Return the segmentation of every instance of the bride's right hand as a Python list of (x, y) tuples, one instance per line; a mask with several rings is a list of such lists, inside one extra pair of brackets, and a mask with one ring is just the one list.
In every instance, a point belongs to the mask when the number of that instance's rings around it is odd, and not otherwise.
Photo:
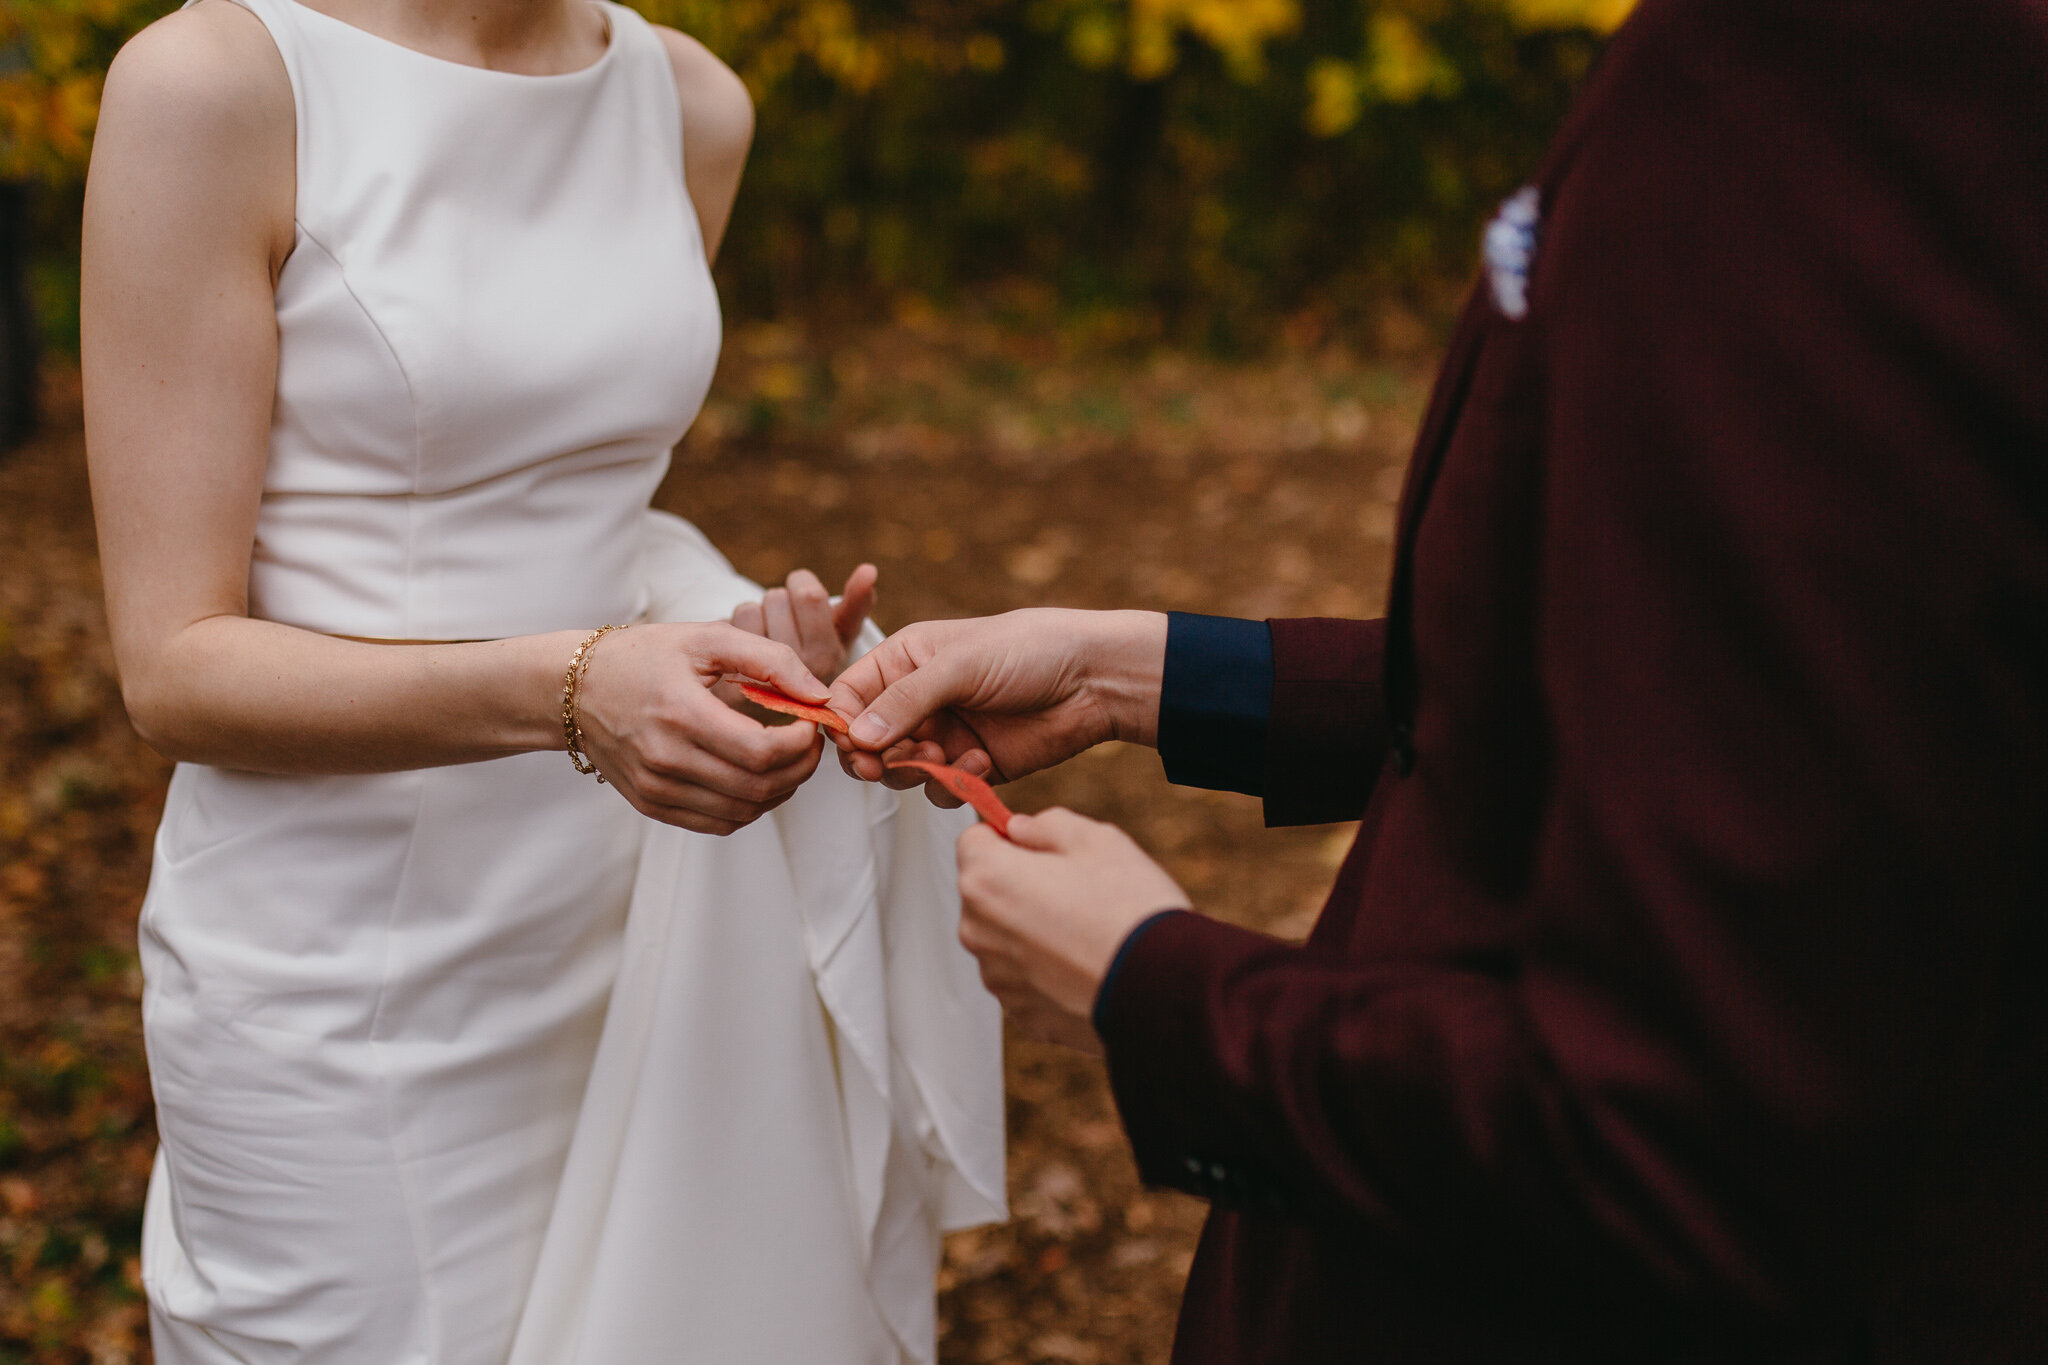
[(791, 696), (822, 703), (829, 693), (789, 647), (722, 623), (640, 625), (605, 636), (593, 649), (579, 692), (577, 712), (587, 757), (637, 810), (654, 819), (700, 833), (728, 835), (782, 803), (816, 769), (823, 743), (814, 725), (765, 726), (731, 709), (710, 691), (723, 677), (734, 674), (770, 684)]

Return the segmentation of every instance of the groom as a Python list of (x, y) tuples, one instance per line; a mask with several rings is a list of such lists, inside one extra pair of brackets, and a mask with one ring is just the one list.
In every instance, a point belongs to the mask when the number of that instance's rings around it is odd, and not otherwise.
[(1101, 1050), (1143, 1176), (1213, 1201), (1184, 1305), (1176, 1361), (2012, 1361), (2048, 1359), (2048, 528), (2048, 7), (2039, 0), (1647, 0), (1611, 48), (1544, 166), (1487, 233), (1485, 274), (1458, 331), (1415, 454), (1387, 618), (1367, 623), (1042, 611), (910, 627), (844, 674), (834, 704), (856, 720), (846, 765), (876, 779), (882, 753), (916, 748), (1012, 778), (1111, 738), (1157, 744), (1170, 780), (1263, 795), (1271, 824), (1364, 819), (1310, 943), (1296, 947), (1195, 914), (1169, 876), (1117, 830), (1059, 810), (962, 837), (963, 937), (1016, 1017), (1038, 1034)]

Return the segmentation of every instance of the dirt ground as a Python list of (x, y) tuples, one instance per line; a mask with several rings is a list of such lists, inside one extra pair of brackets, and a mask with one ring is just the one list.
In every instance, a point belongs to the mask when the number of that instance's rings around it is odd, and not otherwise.
[[(1305, 336), (1286, 355), (1234, 366), (1177, 354), (1095, 355), (1060, 340), (913, 309), (823, 342), (801, 329), (761, 324), (736, 330), (706, 413), (680, 448), (657, 502), (699, 523), (751, 577), (768, 582), (807, 565), (835, 584), (862, 557), (880, 565), (884, 625), (1040, 604), (1194, 610), (1250, 616), (1374, 613), (1384, 597), (1395, 498), (1431, 360), (1416, 328), (1396, 326), (1373, 358)], [(149, 1359), (136, 1256), (141, 1201), (155, 1139), (140, 1040), (134, 922), (169, 767), (135, 738), (120, 709), (100, 600), (74, 372), (51, 377), (46, 434), (0, 462), (0, 1365), (120, 1365)], [(1098, 1062), (1014, 1039), (1008, 1050), (1011, 1223), (953, 1236), (939, 1283), (945, 1361), (1135, 1365), (1163, 1362), (1204, 1205), (1183, 1196), (1140, 1189)], [(1011, 789), (1019, 809), (1061, 804), (1123, 824), (1175, 874), (1203, 911), (1279, 934), (1303, 935), (1350, 837), (1349, 826), (1267, 831), (1251, 799), (1169, 789), (1151, 753), (1113, 745)]]

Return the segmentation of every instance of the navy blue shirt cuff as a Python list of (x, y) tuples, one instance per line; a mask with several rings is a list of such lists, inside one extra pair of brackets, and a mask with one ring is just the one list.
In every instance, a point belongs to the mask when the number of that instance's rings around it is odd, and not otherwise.
[(1266, 739), (1274, 682), (1273, 644), (1266, 622), (1173, 612), (1169, 622), (1156, 742), (1168, 780), (1178, 785), (1262, 795), (1266, 762)]

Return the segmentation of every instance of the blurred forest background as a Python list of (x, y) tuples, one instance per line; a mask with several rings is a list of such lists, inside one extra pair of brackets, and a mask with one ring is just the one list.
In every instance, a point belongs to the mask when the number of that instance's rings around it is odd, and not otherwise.
[[(1629, 0), (634, 0), (649, 16), (700, 36), (744, 75), (760, 111), (754, 155), (719, 266), (729, 343), (712, 396), (656, 501), (696, 521), (757, 580), (811, 565), (832, 582), (862, 557), (882, 566), (884, 625), (1046, 602), (1274, 615), (1374, 613), (1383, 600), (1396, 494), (1449, 307), (1472, 273), (1480, 224), (1529, 171)], [(140, 1035), (133, 924), (168, 769), (127, 728), (106, 645), (77, 401), (77, 218), (103, 69), (125, 36), (173, 7), (164, 0), (0, 0), (0, 453), (0, 559), (0, 1365), (113, 1365), (148, 1360), (138, 1254), (139, 1208), (154, 1140)], [(1013, 1223), (952, 1238), (940, 1282), (946, 1361), (1163, 1363), (1202, 1205), (1139, 1189), (1098, 1066), (1055, 1049), (1010, 1046)], [(1255, 802), (1165, 788), (1152, 756), (1112, 746), (1019, 786), (1021, 808), (1062, 803), (1130, 827), (1208, 911), (1287, 936), (1306, 932), (1350, 829), (1263, 831)]]
[[(1176, 340), (1235, 350), (1267, 343), (1283, 323), (1342, 327), (1390, 298), (1428, 306), (1465, 273), (1477, 224), (1529, 168), (1574, 88), (1631, 0), (638, 0), (649, 16), (700, 36), (744, 75), (760, 108), (757, 144), (720, 272), (729, 310), (744, 316), (814, 315), (830, 303), (869, 307), (909, 292), (940, 303), (977, 291), (1027, 310), (1050, 303), (1106, 340)], [(166, 0), (9, 0), (0, 14), (0, 180), (27, 185), (26, 221), (38, 312), (57, 347), (75, 335), (76, 211), (104, 66), (126, 35), (174, 6)]]

